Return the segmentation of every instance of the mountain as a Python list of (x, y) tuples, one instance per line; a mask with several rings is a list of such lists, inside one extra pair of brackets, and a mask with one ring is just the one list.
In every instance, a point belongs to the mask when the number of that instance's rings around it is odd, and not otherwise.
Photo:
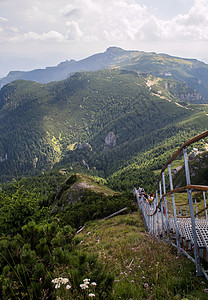
[(179, 99), (182, 94), (196, 94), (193, 90), (185, 84), (172, 79), (157, 77), (147, 74), (142, 74), (136, 71), (116, 68), (90, 72), (78, 72), (63, 81), (46, 84), (42, 84), (30, 81), (18, 80), (4, 86), (0, 91), (0, 180), (4, 181), (13, 177), (16, 169), (18, 175), (25, 176), (37, 174), (53, 167), (59, 168), (80, 166), (87, 171), (96, 173), (107, 178), (116, 172), (116, 178), (123, 176), (121, 170), (131, 164), (134, 170), (140, 165), (153, 169), (159, 168), (168, 156), (181, 142), (207, 129), (207, 105), (190, 104)]
[(62, 62), (58, 65), (53, 67), (48, 67), (44, 69), (37, 69), (30, 71), (26, 72), (20, 71), (12, 71), (5, 77), (1, 81), (1, 86), (11, 82), (18, 79), (30, 80), (35, 81), (41, 83), (47, 83), (53, 81), (59, 81), (65, 79), (72, 73), (80, 71), (94, 71), (107, 68), (113, 65), (118, 63), (123, 60), (125, 60), (135, 51), (126, 51), (120, 48), (114, 47), (110, 47), (103, 53), (96, 54), (84, 59), (79, 61), (73, 60)]
[[(208, 65), (194, 59), (185, 59), (177, 57), (173, 57), (166, 54), (158, 54), (153, 52), (149, 53), (141, 51), (124, 50), (117, 47), (110, 47), (103, 53), (99, 53), (78, 61), (72, 60), (63, 62), (54, 67), (48, 67), (44, 69), (38, 69), (27, 72), (19, 71), (12, 71), (5, 77), (1, 79), (1, 86), (18, 79), (30, 80), (42, 83), (47, 83), (53, 81), (59, 81), (67, 78), (76, 72), (85, 71), (94, 71), (109, 68), (119, 68), (131, 70), (134, 70), (141, 73), (148, 74), (162, 78), (167, 78), (179, 81), (186, 84), (195, 91), (196, 97), (204, 103), (208, 103)], [(182, 96), (182, 100), (189, 100), (193, 95), (186, 94)]]

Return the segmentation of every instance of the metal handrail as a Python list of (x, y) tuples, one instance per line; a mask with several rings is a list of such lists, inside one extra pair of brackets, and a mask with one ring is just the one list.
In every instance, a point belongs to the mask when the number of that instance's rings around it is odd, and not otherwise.
[[(206, 131), (191, 139), (182, 145), (172, 156), (162, 168), (157, 185), (155, 196), (155, 200), (150, 208), (149, 202), (141, 195), (141, 198), (138, 198), (138, 192), (136, 193), (138, 204), (143, 214), (146, 228), (150, 233), (159, 237), (161, 236), (173, 245), (169, 234), (170, 228), (174, 224), (175, 231), (176, 245), (174, 244), (178, 251), (190, 256), (185, 250), (181, 248), (181, 232), (177, 220), (190, 219), (191, 221), (192, 234), (194, 246), (194, 258), (192, 258), (196, 266), (196, 274), (199, 276), (205, 275), (208, 280), (208, 277), (202, 267), (200, 261), (197, 237), (197, 233), (196, 226), (195, 218), (198, 218), (205, 210), (205, 224), (203, 220), (203, 226), (207, 226), (207, 232), (208, 230), (208, 216), (207, 212), (208, 208), (206, 198), (206, 192), (208, 192), (208, 186), (198, 185), (192, 185), (190, 178), (187, 154), (187, 147), (196, 142), (204, 138), (208, 137), (208, 131)], [(171, 164), (183, 151), (186, 180), (186, 186), (174, 189), (173, 186), (173, 182), (171, 170)], [(188, 196), (188, 203), (175, 203), (174, 193), (186, 191)], [(203, 193), (205, 207), (198, 211), (196, 199)], [(170, 191), (166, 192), (165, 176), (164, 171), (168, 168), (169, 174), (169, 179)], [(193, 191), (199, 191), (194, 198), (195, 202), (195, 212), (194, 209), (192, 194)], [(186, 206), (186, 216), (182, 215), (182, 207)], [(172, 199), (172, 203), (166, 200), (166, 197), (171, 195)], [(208, 260), (208, 247), (206, 244), (206, 250), (207, 262)], [(180, 226), (185, 226), (183, 221)], [(176, 212), (176, 206), (178, 209), (178, 215)], [(205, 240), (202, 236), (202, 240), (205, 241)], [(189, 208), (189, 215), (188, 212), (188, 206)], [(171, 208), (169, 209), (170, 204)]]
[(170, 164), (182, 153), (183, 149), (200, 140), (208, 136), (208, 131), (206, 131), (200, 134), (201, 135), (196, 136), (183, 144), (173, 155), (167, 162), (162, 169), (160, 174), (159, 179), (157, 183), (157, 189), (158, 187), (160, 179), (161, 181), (162, 175), (162, 174), (168, 166)]

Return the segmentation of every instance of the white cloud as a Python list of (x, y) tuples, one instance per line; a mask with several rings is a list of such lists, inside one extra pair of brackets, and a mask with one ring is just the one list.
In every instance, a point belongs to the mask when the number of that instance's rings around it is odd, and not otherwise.
[[(208, 0), (195, 0), (194, 6), (189, 10), (187, 14), (181, 14), (167, 21), (157, 18), (149, 12), (147, 6), (139, 4), (133, 0), (106, 0), (105, 2), (101, 0), (75, 0), (60, 11), (64, 17), (72, 22), (77, 22), (79, 25), (73, 25), (72, 36), (82, 37), (83, 40), (87, 39), (91, 36), (103, 39), (109, 42), (119, 42), (122, 40), (151, 40), (179, 40), (184, 39), (194, 40), (197, 38), (201, 40), (208, 39)], [(179, 0), (185, 2), (188, 0)]]
[[(78, 59), (91, 53), (95, 53), (104, 49), (112, 45), (119, 46), (128, 49), (135, 49), (147, 51), (164, 51), (175, 48), (181, 53), (181, 49), (186, 53), (191, 53), (191, 45), (194, 45), (195, 49), (193, 56), (203, 51), (203, 57), (207, 56), (206, 51), (200, 47), (196, 48), (196, 40), (198, 45), (204, 41), (208, 43), (208, 0), (104, 0), (43, 0), (17, 0), (0, 1), (0, 9), (1, 13), (0, 22), (0, 37), (1, 47), (0, 49), (1, 57), (3, 52), (15, 53), (16, 48), (23, 56), (26, 50), (30, 57), (36, 56), (40, 56), (44, 53), (50, 53), (52, 58), (54, 53), (61, 53), (65, 54), (65, 60), (71, 57)], [(162, 15), (159, 10), (163, 10), (163, 3), (165, 7)], [(166, 48), (165, 45), (171, 45), (171, 48)], [(34, 51), (34, 45), (37, 46)], [(177, 9), (173, 8), (177, 5)]]
[(3, 17), (0, 17), (0, 21), (4, 22), (8, 22), (8, 19)]
[(44, 32), (41, 34), (35, 33), (37, 32), (33, 32), (29, 31), (31, 32), (26, 33), (23, 35), (17, 35), (11, 38), (10, 40), (11, 42), (24, 41), (28, 40), (43, 41), (55, 41), (57, 42), (62, 41), (66, 38), (60, 33), (55, 31), (51, 31), (46, 33)]
[[(208, 39), (208, 0), (195, 0), (193, 7), (189, 10), (187, 14), (180, 14), (169, 20), (162, 20), (152, 14), (146, 5), (141, 5), (135, 0), (71, 0), (70, 4), (65, 0), (60, 0), (60, 6), (58, 11), (54, 1), (45, 0), (44, 2), (36, 0), (31, 0), (31, 5), (29, 5), (21, 12), (22, 20), (21, 24), (17, 18), (17, 24), (6, 17), (0, 17), (0, 21), (7, 25), (7, 27), (1, 27), (7, 32), (7, 36), (9, 41), (32, 39), (42, 41), (48, 40), (61, 41), (74, 40), (93, 41), (101, 39), (107, 42), (113, 42), (141, 40), (177, 40), (186, 39), (193, 40), (197, 39), (201, 40)], [(178, 0), (184, 2), (188, 0)], [(20, 15), (20, 11), (16, 16)]]
[(73, 21), (69, 21), (65, 23), (67, 24), (66, 25), (68, 29), (67, 32), (66, 38), (69, 40), (76, 40), (82, 37), (83, 36), (83, 32), (80, 30), (79, 25), (77, 22)]
[(164, 22), (163, 27), (164, 25), (165, 30), (163, 35), (162, 36), (163, 38), (172, 39), (185, 39), (183, 38), (190, 40), (208, 40), (208, 2), (205, 0), (196, 0), (194, 6), (190, 9), (188, 13), (183, 15), (179, 15), (167, 22)]

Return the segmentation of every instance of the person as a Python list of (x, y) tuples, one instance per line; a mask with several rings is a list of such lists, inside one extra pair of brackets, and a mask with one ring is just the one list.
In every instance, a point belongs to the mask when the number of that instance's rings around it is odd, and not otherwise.
[(149, 200), (150, 206), (151, 204), (154, 200), (154, 194), (152, 192), (149, 196)]
[(142, 190), (142, 187), (139, 187), (138, 191), (139, 193), (140, 194)]

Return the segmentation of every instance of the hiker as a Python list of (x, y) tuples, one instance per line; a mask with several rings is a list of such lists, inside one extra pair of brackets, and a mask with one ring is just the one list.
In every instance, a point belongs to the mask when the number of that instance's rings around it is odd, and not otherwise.
[(138, 191), (139, 193), (140, 195), (142, 191), (142, 187), (139, 187)]
[(149, 200), (148, 198), (150, 204), (151, 206), (151, 204), (154, 200), (154, 194), (152, 192), (149, 196)]

